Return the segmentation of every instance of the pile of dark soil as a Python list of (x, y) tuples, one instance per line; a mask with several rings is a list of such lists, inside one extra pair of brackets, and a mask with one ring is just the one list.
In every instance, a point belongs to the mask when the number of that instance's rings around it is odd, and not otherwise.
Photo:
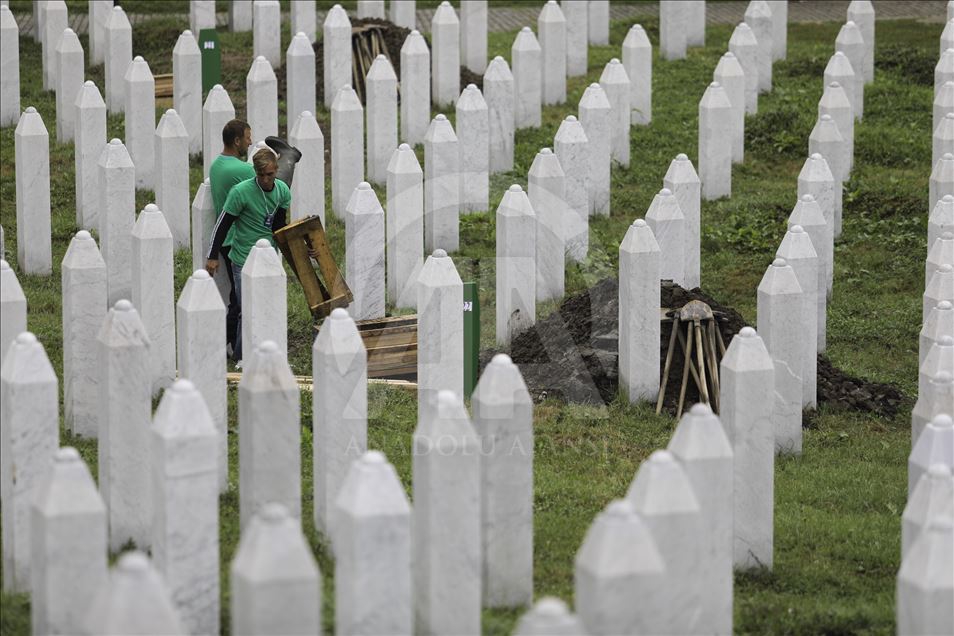
[[(396, 25), (388, 21), (375, 18), (351, 19), (352, 28), (370, 25), (378, 25), (386, 46), (388, 54), (396, 75), (400, 78), (400, 51), (406, 38), (410, 34), (410, 30)], [(316, 58), (316, 94), (319, 104), (324, 98), (323, 61), (323, 43), (320, 39), (313, 46)], [(482, 76), (474, 73), (462, 67), (460, 81), (461, 89), (472, 83), (482, 89)], [(281, 78), (279, 89), (281, 99), (284, 82)], [(425, 35), (425, 40), (430, 48), (430, 40)], [(359, 80), (363, 83), (363, 78)]]
[[(601, 404), (610, 403), (618, 394), (618, 284), (616, 279), (606, 278), (587, 290), (566, 298), (558, 309), (512, 340), (509, 354), (520, 369), (534, 399), (555, 398), (570, 402)], [(819, 355), (818, 398), (820, 402), (836, 403), (850, 409), (890, 416), (895, 415), (903, 400), (903, 395), (894, 386), (872, 383), (849, 376), (833, 366), (824, 355)], [(699, 288), (688, 290), (666, 283), (661, 288), (661, 305), (670, 308), (680, 308), (690, 300), (700, 300), (708, 304), (719, 317), (717, 324), (726, 346), (746, 323), (737, 311), (721, 304)], [(683, 367), (681, 355), (674, 355), (663, 405), (670, 413), (675, 413)], [(672, 323), (663, 323), (660, 343), (660, 366), (664, 365)], [(690, 380), (686, 398), (687, 405), (699, 400), (698, 393)], [(495, 351), (487, 350), (480, 354), (481, 369), (489, 361)]]

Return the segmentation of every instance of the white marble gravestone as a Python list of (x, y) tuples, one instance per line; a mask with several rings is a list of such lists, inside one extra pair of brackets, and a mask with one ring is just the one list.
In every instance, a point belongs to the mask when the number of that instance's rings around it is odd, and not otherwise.
[(104, 26), (105, 32), (105, 89), (107, 106), (110, 113), (123, 113), (125, 106), (125, 90), (124, 77), (128, 67), (132, 60), (132, 30), (129, 20), (121, 6), (113, 6)]
[(756, 114), (758, 110), (759, 80), (759, 61), (760, 49), (754, 32), (748, 24), (742, 22), (735, 28), (730, 39), (728, 49), (735, 55), (743, 70), (745, 78), (745, 114)]
[(289, 143), (301, 151), (302, 156), (296, 166), (296, 174), (298, 178), (293, 180), (291, 186), (291, 220), (296, 221), (311, 216), (318, 216), (325, 227), (325, 165), (324, 138), (317, 120), (311, 111), (303, 111), (299, 116), (289, 132)]
[(584, 0), (561, 0), (560, 6), (566, 21), (566, 69), (567, 77), (577, 77), (586, 75), (588, 63), (588, 2)]
[(897, 578), (896, 604), (898, 633), (909, 634), (942, 634), (954, 632), (954, 569), (954, 523), (948, 518), (933, 519), (902, 561)]
[(31, 555), (30, 615), (32, 628), (37, 634), (56, 633), (71, 633), (82, 621), (95, 594), (107, 584), (107, 527), (105, 506), (88, 469), (75, 448), (63, 447), (55, 451), (51, 468), (36, 486), (30, 511)]
[(456, 130), (459, 140), (460, 162), (460, 210), (463, 214), (488, 210), (489, 204), (489, 168), (490, 164), (489, 127), (489, 113), (488, 106), (480, 90), (475, 84), (470, 84), (461, 93), (456, 105)]
[(840, 132), (837, 125), (830, 115), (824, 114), (817, 121), (809, 138), (809, 153), (812, 157), (817, 153), (823, 157), (827, 163), (833, 177), (833, 237), (838, 238), (841, 233), (841, 223), (843, 192), (843, 182), (847, 180), (844, 176), (846, 169), (844, 165), (845, 149), (845, 141)]
[(460, 92), (460, 25), (457, 15), (450, 3), (445, 1), (439, 5), (432, 18), (431, 29), (432, 52), (431, 57), (431, 98), (437, 107), (447, 107), (456, 101)]
[(173, 107), (179, 115), (189, 135), (189, 151), (192, 156), (202, 152), (202, 112), (203, 100), (202, 96), (201, 53), (192, 31), (184, 31), (177, 40), (172, 52), (173, 76)]
[(528, 197), (519, 185), (514, 184), (504, 194), (496, 212), (496, 307), (495, 332), (497, 345), (508, 345), (514, 336), (534, 324), (536, 319), (536, 276), (535, 271), (537, 218)]
[(153, 518), (152, 556), (156, 569), (164, 578), (173, 603), (189, 633), (213, 634), (219, 631), (219, 521), (218, 432), (202, 395), (192, 382), (181, 378), (165, 391), (154, 416), (150, 435), (151, 455)]
[(515, 127), (518, 129), (539, 127), (541, 122), (542, 88), (542, 48), (530, 27), (524, 27), (517, 35), (511, 48), (512, 69), (514, 80), (514, 94), (515, 110), (514, 115)]
[(187, 280), (176, 304), (177, 331), (176, 336), (176, 350), (180, 377), (191, 381), (202, 396), (216, 431), (216, 444), (218, 483), (219, 492), (228, 491), (228, 418), (225, 339), (226, 319), (226, 307), (214, 281), (205, 269), (199, 269)]
[(542, 101), (543, 105), (561, 104), (565, 102), (567, 94), (566, 87), (566, 38), (567, 26), (565, 17), (559, 6), (555, 0), (548, 0), (539, 14), (537, 24), (541, 50), (542, 68)]
[(842, 181), (846, 181), (854, 161), (854, 121), (851, 104), (844, 89), (837, 81), (832, 81), (826, 85), (823, 95), (818, 104), (818, 117), (828, 114), (832, 117), (845, 141), (843, 154), (840, 160), (845, 169), (846, 174)]
[(83, 48), (73, 30), (67, 28), (62, 33), (55, 50), (56, 61), (56, 76), (55, 80), (56, 102), (56, 124), (57, 142), (62, 143), (74, 140), (76, 123), (75, 112), (73, 106), (84, 80), (85, 65)]
[(59, 416), (58, 379), (44, 348), (33, 333), (25, 331), (17, 335), (5, 355), (0, 370), (0, 423), (0, 446), (3, 456), (3, 465), (0, 471), (0, 490), (2, 494), (2, 566), (4, 591), (10, 593), (29, 592), (31, 583), (31, 504), (37, 488), (52, 465), (54, 453), (59, 445)]
[(947, 113), (943, 119), (934, 130), (932, 141), (932, 166), (936, 164), (951, 147), (954, 142), (954, 111)]
[(586, 88), (579, 102), (579, 119), (582, 124), (588, 139), (589, 160), (588, 191), (590, 215), (610, 216), (610, 169), (612, 153), (612, 108), (602, 87), (597, 83), (592, 83)]
[(719, 395), (720, 417), (733, 449), (733, 565), (742, 569), (764, 567), (771, 568), (773, 563), (774, 509), (774, 454), (773, 401), (765, 398), (774, 391), (774, 363), (760, 336), (750, 327), (745, 327), (731, 340), (720, 365), (720, 390)]
[[(938, 208), (950, 210), (954, 210), (954, 201), (948, 201), (948, 197), (954, 197), (954, 153), (945, 153), (933, 168), (929, 181), (929, 208), (933, 217)], [(948, 211), (942, 213), (947, 218), (954, 218), (954, 212)], [(929, 246), (933, 243), (930, 236), (931, 225), (929, 221)], [(943, 199), (944, 204), (940, 205)]]
[(817, 407), (817, 351), (819, 311), (819, 297), (825, 294), (824, 287), (819, 287), (819, 277), (820, 259), (814, 247), (810, 236), (800, 224), (790, 225), (776, 252), (776, 257), (784, 259), (793, 268), (803, 295), (802, 302), (803, 315), (800, 321), (803, 333), (800, 342), (802, 346), (801, 358), (802, 365), (800, 374), (802, 378), (802, 407), (813, 409)]
[(386, 234), (387, 240), (387, 288), (389, 303), (396, 307), (405, 308), (417, 308), (418, 294), (417, 290), (418, 278), (423, 262), (424, 207), (423, 172), (413, 150), (406, 144), (401, 144), (392, 154), (387, 170)]
[(670, 280), (681, 286), (686, 286), (685, 273), (686, 221), (676, 196), (668, 188), (663, 188), (655, 195), (646, 215), (646, 222), (653, 234), (659, 246), (659, 277), (664, 280)]
[(745, 103), (745, 75), (743, 69), (735, 55), (731, 51), (722, 55), (713, 75), (713, 81), (718, 83), (723, 87), (732, 107), (733, 124), (732, 163), (741, 163), (744, 157)]
[(788, 3), (788, 0), (767, 0), (772, 13), (773, 35), (773, 60), (785, 60), (787, 56)]
[(910, 551), (917, 540), (927, 529), (932, 520), (937, 518), (950, 519), (954, 518), (954, 474), (952, 474), (952, 466), (941, 463), (930, 465), (927, 473), (921, 476), (905, 507), (902, 517), (902, 560)]
[(772, 88), (773, 57), (774, 45), (774, 31), (771, 8), (765, 0), (751, 0), (745, 12), (745, 23), (749, 25), (755, 35), (759, 49), (758, 54), (759, 94), (771, 92)]
[(253, 0), (253, 57), (264, 56), (274, 69), (281, 67), (281, 9), (277, 0)]
[(19, 28), (9, 7), (0, 7), (0, 126), (6, 127), (17, 122), (21, 112), (20, 105), (19, 43)]
[(685, 154), (679, 153), (670, 164), (663, 180), (663, 186), (674, 194), (685, 219), (684, 253), (685, 263), (683, 272), (686, 288), (692, 288), (700, 286), (701, 222), (701, 182), (692, 163)]
[(455, 252), (459, 247), (460, 177), (460, 159), (459, 142), (453, 126), (443, 114), (438, 114), (430, 124), (424, 137), (424, 245), (426, 252), (441, 248), (448, 252)]
[[(339, 91), (345, 86), (350, 86), (352, 74), (352, 62), (351, 23), (345, 10), (340, 5), (336, 4), (328, 11), (323, 24), (323, 87), (324, 103), (327, 109), (331, 107)], [(336, 206), (335, 213), (340, 213)]]
[(74, 158), (76, 213), (76, 225), (85, 229), (99, 229), (99, 191), (97, 162), (106, 142), (106, 106), (98, 89), (93, 81), (86, 81), (80, 89), (72, 106), (76, 123), (74, 139)]
[(380, 451), (369, 451), (351, 463), (335, 503), (338, 528), (335, 565), (335, 624), (340, 633), (373, 636), (381, 634), (410, 634), (413, 630), (411, 574), (411, 509), (404, 489), (394, 468)]
[(491, 174), (512, 171), (514, 163), (515, 103), (515, 84), (514, 77), (505, 59), (497, 55), (487, 67), (483, 80), (483, 91), (488, 110), (489, 142), (489, 170)]
[(281, 504), (269, 503), (250, 522), (243, 533), (230, 568), (230, 587), (231, 627), (234, 634), (318, 634), (321, 629), (322, 584), (320, 571), (306, 539), (302, 533), (298, 519)]
[(622, 61), (630, 81), (631, 88), (630, 92), (631, 120), (631, 125), (646, 125), (650, 123), (652, 118), (652, 46), (645, 31), (641, 25), (635, 23), (627, 33), (622, 45)]
[(98, 445), (98, 485), (108, 512), (110, 551), (117, 551), (130, 539), (141, 548), (150, 546), (152, 513), (149, 462), (149, 429), (151, 418), (150, 340), (138, 312), (128, 300), (123, 299), (116, 302), (108, 312), (97, 337), (99, 353), (99, 400), (102, 407), (99, 412)]
[(705, 47), (706, 4), (704, 0), (689, 0), (684, 2), (686, 6), (686, 14), (687, 22), (685, 26), (686, 34), (687, 46), (700, 47)]
[(628, 167), (630, 160), (630, 138), (631, 112), (630, 99), (631, 83), (624, 65), (616, 58), (612, 58), (609, 63), (605, 66), (599, 82), (604, 91), (611, 106), (611, 153), (612, 159), (624, 167)]
[(588, 38), (589, 44), (599, 46), (605, 46), (609, 45), (609, 23), (610, 19), (609, 10), (609, 0), (591, 0), (588, 4)]
[(473, 0), (460, 4), (460, 61), (462, 66), (477, 74), (483, 74), (487, 67), (487, 36), (488, 4), (487, 0)]
[(202, 119), (203, 123), (203, 174), (207, 177), (211, 166), (216, 157), (221, 153), (224, 146), (222, 136), (222, 130), (229, 121), (235, 118), (235, 109), (227, 92), (220, 84), (216, 84), (209, 92), (204, 103)]
[(655, 400), (659, 390), (660, 378), (659, 349), (660, 337), (659, 307), (660, 303), (660, 248), (650, 227), (645, 220), (637, 219), (628, 229), (619, 249), (619, 363), (620, 383), (630, 402)]
[(214, 0), (190, 0), (189, 5), (189, 18), (191, 31), (198, 37), (201, 31), (205, 29), (216, 29), (216, 19), (215, 4)]
[(386, 247), (385, 214), (374, 191), (367, 182), (362, 182), (354, 190), (344, 215), (346, 228), (345, 249), (345, 277), (353, 295), (353, 301), (349, 307), (349, 311), (356, 320), (385, 317), (385, 251)]
[[(293, 2), (290, 7), (290, 13), (291, 33), (297, 34), (302, 32), (308, 39), (310, 45), (315, 43), (316, 39), (317, 22), (316, 7), (315, 3), (309, 2)], [(312, 80), (312, 87), (314, 87), (314, 80)], [(314, 59), (314, 52), (311, 57)]]
[(376, 57), (366, 77), (367, 178), (369, 182), (380, 184), (386, 183), (388, 175), (388, 164), (397, 146), (398, 133), (397, 78), (389, 60), (382, 54)]
[(548, 148), (544, 148), (535, 157), (528, 173), (528, 194), (531, 205), (537, 214), (536, 253), (536, 294), (537, 300), (561, 299), (564, 295), (565, 283), (565, 222), (566, 218), (565, 189), (566, 176), (556, 155)]
[(728, 95), (719, 82), (711, 82), (698, 105), (699, 121), (698, 141), (699, 175), (702, 186), (702, 197), (706, 200), (712, 200), (731, 195), (731, 168), (736, 140), (736, 119), (733, 107)]
[[(268, 136), (278, 136), (278, 81), (273, 69), (264, 56), (258, 56), (253, 61), (246, 76), (246, 102), (247, 122), (251, 128), (253, 139), (263, 139)], [(292, 119), (292, 126), (297, 118)], [(295, 201), (293, 196), (293, 206)]]
[(364, 114), (362, 105), (357, 95), (350, 85), (346, 84), (339, 91), (331, 107), (331, 149), (332, 209), (334, 214), (340, 217), (344, 216), (346, 206), (353, 191), (364, 178)]
[[(338, 532), (336, 501), (353, 462), (359, 459), (367, 448), (367, 425), (368, 409), (367, 386), (367, 355), (365, 346), (354, 322), (345, 309), (337, 307), (323, 322), (312, 348), (312, 368), (314, 403), (312, 415), (314, 524), (327, 538), (347, 542), (355, 538)], [(348, 558), (349, 554), (338, 550), (337, 542), (334, 546), (337, 555)]]
[(447, 254), (445, 250), (438, 248), (428, 257), (420, 271), (416, 282), (418, 318), (418, 338), (417, 367), (418, 389), (418, 418), (434, 417), (438, 393), (445, 390), (453, 392), (459, 399), (463, 400), (464, 362), (462, 341), (463, 327), (463, 284), (452, 259)]
[[(431, 86), (430, 78), (431, 56), (426, 40), (417, 30), (412, 30), (405, 40), (400, 53), (400, 108), (401, 140), (413, 146), (423, 142), (430, 122)], [(395, 4), (392, 0), (392, 10)]]
[(242, 344), (246, 351), (242, 376), (239, 386), (239, 506), (241, 526), (246, 532), (251, 533), (250, 522), (253, 516), (265, 512), (267, 503), (280, 503), (295, 521), (298, 528), (301, 515), (301, 458), (300, 441), (301, 433), (299, 388), (288, 364), (285, 352), (274, 341), (266, 340), (253, 347), (251, 342)]
[(855, 75), (854, 90), (854, 98), (852, 102), (854, 119), (861, 120), (863, 116), (864, 106), (865, 65), (866, 47), (861, 31), (855, 23), (849, 20), (841, 27), (835, 42), (836, 51), (844, 53), (850, 62)]
[(188, 132), (175, 110), (170, 109), (165, 112), (161, 118), (155, 132), (156, 163), (155, 170), (155, 184), (156, 204), (162, 211), (172, 233), (174, 249), (187, 248), (190, 244), (189, 158), (189, 137)]
[(130, 299), (132, 292), (132, 240), (131, 233), (136, 219), (135, 210), (135, 168), (125, 147), (119, 139), (113, 139), (104, 146), (97, 162), (99, 202), (99, 213), (98, 226), (102, 256), (107, 266), (109, 302), (110, 306), (121, 299)]
[(176, 377), (176, 352), (174, 286), (173, 237), (163, 214), (155, 204), (148, 204), (140, 213), (132, 231), (132, 304), (137, 308), (151, 343), (149, 355), (149, 370), (151, 377), (153, 395), (170, 385)]
[(410, 30), (416, 29), (416, 4), (415, 0), (392, 0), (389, 4), (389, 17), (390, 21), (397, 25)]
[(61, 265), (63, 356), (63, 388), (64, 418), (67, 429), (74, 434), (89, 438), (97, 438), (99, 402), (97, 382), (98, 368), (96, 341), (90, 335), (96, 333), (105, 318), (107, 309), (107, 273), (105, 264), (95, 242), (87, 231), (81, 230), (71, 241)]
[(287, 277), (279, 255), (267, 239), (259, 239), (249, 253), (241, 272), (242, 304), (241, 335), (243, 351), (252, 351), (265, 341), (272, 341), (284, 355), (287, 351), (287, 298), (286, 291)]
[(0, 280), (2, 284), (0, 288), (0, 363), (6, 355), (8, 349), (18, 335), (27, 330), (27, 305), (26, 298), (20, 285), (15, 272), (5, 260), (0, 260)]
[(14, 134), (17, 260), (22, 273), (46, 276), (52, 274), (52, 257), (49, 136), (41, 116), (34, 107), (30, 106), (21, 115)]
[(131, 158), (136, 167), (136, 187), (142, 189), (153, 189), (155, 182), (154, 177), (155, 157), (155, 82), (148, 64), (141, 56), (136, 56), (129, 66), (124, 76), (125, 122), (125, 142)]
[(563, 120), (554, 138), (554, 151), (565, 174), (565, 194), (564, 241), (567, 258), (578, 263), (587, 256), (589, 241), (589, 199), (588, 195), (589, 171), (589, 158), (588, 139), (582, 125), (575, 116), (570, 115)]
[[(804, 195), (798, 202), (788, 220), (788, 228), (790, 229), (797, 225), (802, 227), (807, 234), (818, 257), (817, 276), (817, 301), (814, 305), (816, 312), (813, 323), (817, 324), (816, 331), (817, 353), (825, 351), (827, 343), (827, 284), (832, 272), (833, 241), (831, 231), (819, 207), (811, 195)], [(811, 356), (811, 360), (806, 360), (806, 366), (812, 366), (815, 358)], [(806, 321), (810, 319), (806, 315)]]
[(49, 0), (43, 3), (45, 6), (41, 13), (43, 14), (41, 29), (42, 34), (41, 41), (41, 56), (43, 76), (43, 90), (56, 90), (57, 70), (57, 63), (56, 48), (62, 36), (63, 31), (68, 28), (68, 14), (67, 5), (61, 0)]
[(584, 627), (579, 617), (571, 612), (563, 600), (551, 596), (547, 596), (538, 600), (533, 606), (520, 617), (513, 632), (515, 636), (577, 636), (584, 633)]
[[(835, 183), (834, 178), (826, 160), (820, 153), (815, 153), (807, 158), (798, 176), (798, 200), (807, 204), (806, 195), (811, 195), (815, 202), (826, 223), (827, 231), (826, 235), (817, 240), (812, 233), (812, 223), (799, 222), (806, 229), (812, 237), (813, 243), (825, 262), (828, 295), (831, 295), (833, 278), (833, 256), (835, 193)], [(825, 350), (822, 345), (820, 351)], [(842, 189), (838, 188), (839, 194)]]
[(681, 0), (661, 0), (659, 4), (659, 50), (661, 58), (667, 60), (679, 60), (686, 58), (687, 38), (687, 28), (689, 3)]
[(412, 550), (415, 629), (422, 633), (449, 634), (477, 633), (481, 628), (481, 511), (479, 442), (462, 401), (452, 391), (442, 391), (438, 395), (433, 417), (420, 418), (413, 439), (413, 495)]
[[(286, 126), (289, 131), (303, 112), (315, 112), (317, 107), (315, 78), (316, 62), (315, 55), (311, 41), (314, 37), (314, 27), (312, 23), (312, 37), (301, 31), (296, 31), (286, 51)], [(292, 3), (292, 13), (296, 11), (295, 6), (311, 6), (314, 12), (314, 4), (306, 2), (300, 3)], [(259, 132), (253, 130), (256, 139), (260, 139), (265, 137)]]

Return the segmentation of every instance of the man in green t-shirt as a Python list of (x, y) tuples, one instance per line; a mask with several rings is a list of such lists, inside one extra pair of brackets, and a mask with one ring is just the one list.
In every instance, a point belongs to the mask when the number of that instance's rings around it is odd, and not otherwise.
[[(213, 232), (213, 238), (205, 269), (213, 276), (219, 267), (218, 258), (227, 235), (231, 240), (230, 257), (233, 283), (238, 307), (241, 308), (241, 271), (252, 248), (259, 239), (266, 238), (274, 245), (273, 232), (285, 226), (287, 214), (291, 199), (290, 190), (287, 184), (276, 178), (278, 163), (277, 156), (270, 148), (258, 150), (253, 157), (255, 177), (243, 181), (232, 187), (227, 196)], [(241, 312), (237, 322), (233, 358), (238, 361), (242, 361), (241, 332)]]

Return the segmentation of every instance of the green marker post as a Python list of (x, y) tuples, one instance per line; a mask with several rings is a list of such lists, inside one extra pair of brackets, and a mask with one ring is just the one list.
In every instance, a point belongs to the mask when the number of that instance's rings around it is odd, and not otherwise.
[(216, 29), (201, 29), (199, 36), (199, 46), (201, 54), (202, 68), (202, 83), (203, 95), (207, 94), (212, 87), (221, 83), (221, 53), (219, 42), (218, 34)]
[(464, 336), (463, 340), (464, 352), (464, 396), (469, 399), (475, 388), (478, 378), (478, 357), (480, 341), (480, 314), (477, 285), (475, 282), (464, 282), (463, 287), (463, 298)]

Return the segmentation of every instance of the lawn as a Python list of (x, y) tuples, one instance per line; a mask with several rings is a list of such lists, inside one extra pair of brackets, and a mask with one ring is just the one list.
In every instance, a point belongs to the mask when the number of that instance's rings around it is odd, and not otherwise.
[[(736, 575), (735, 626), (739, 633), (894, 633), (894, 577), (899, 566), (900, 516), (905, 503), (909, 428), (908, 409), (891, 420), (822, 405), (812, 428), (805, 431), (804, 456), (776, 461), (775, 568)], [(836, 246), (834, 291), (828, 313), (828, 356), (847, 373), (901, 387), (912, 404), (916, 395), (917, 353), (926, 235), (934, 67), (941, 25), (899, 21), (877, 23), (876, 82), (867, 87), (865, 119), (856, 126), (856, 168), (845, 192), (844, 233)], [(822, 75), (839, 27), (837, 23), (790, 25), (788, 60), (775, 65), (775, 90), (760, 99), (758, 115), (746, 119), (746, 162), (733, 168), (733, 197), (702, 204), (702, 288), (755, 324), (756, 287), (781, 238), (796, 197), (796, 178), (803, 162), (822, 87)], [(675, 422), (644, 405), (583, 406), (549, 400), (535, 409), (535, 596), (554, 595), (573, 601), (573, 557), (594, 515), (614, 498), (622, 497), (641, 460), (668, 442)], [(705, 49), (691, 49), (686, 61), (654, 61), (653, 125), (631, 128), (632, 166), (612, 171), (612, 216), (592, 220), (589, 258), (567, 268), (567, 293), (579, 291), (616, 271), (619, 244), (629, 223), (645, 214), (671, 159), (681, 151), (696, 159), (697, 105), (732, 31), (729, 26), (709, 26)], [(54, 97), (40, 87), (39, 45), (21, 37), (22, 107), (36, 106), (51, 133), (54, 274), (48, 278), (20, 276), (29, 306), (28, 324), (44, 344), (56, 370), (62, 371), (59, 263), (75, 230), (73, 148), (55, 143)], [(545, 108), (541, 128), (517, 132), (514, 171), (490, 178), (493, 207), (511, 183), (525, 184), (535, 152), (550, 145), (561, 120), (573, 113), (587, 83), (598, 80), (603, 65), (617, 55), (629, 24), (612, 23), (610, 47), (591, 47), (588, 76), (569, 80), (567, 105)], [(369, 446), (385, 452), (410, 491), (412, 433), (417, 415), (414, 394), (374, 385), (369, 391)], [(483, 347), (493, 346), (494, 288), (494, 215), (476, 214), (461, 219), (461, 251), (453, 256), (463, 279), (479, 282)], [(303, 526), (324, 574), (324, 628), (333, 632), (333, 563), (311, 520), (311, 394), (302, 392)], [(228, 565), (238, 542), (237, 459), (237, 392), (230, 392), (231, 491), (221, 498), (221, 542), (224, 632), (228, 625)], [(134, 54), (146, 57), (154, 73), (171, 73), (171, 49), (187, 22), (168, 15), (134, 30)], [(7, 238), (7, 257), (16, 269), (15, 229), (14, 130), (0, 130), (0, 220)], [(310, 375), (311, 322), (299, 286), (289, 280), (289, 359), (295, 373)], [(224, 83), (242, 117), (251, 33), (222, 33)], [(0, 633), (29, 633), (28, 596), (1, 594)], [(510, 633), (518, 611), (484, 611), (484, 633)], [(95, 476), (96, 443), (61, 432), (61, 444), (77, 445)], [(344, 263), (344, 224), (329, 216), (329, 235), (338, 263)], [(508, 56), (514, 33), (490, 34), (489, 54)], [(176, 294), (190, 273), (191, 255), (176, 254)], [(123, 137), (122, 117), (109, 117), (109, 137)], [(319, 106), (318, 116), (330, 145), (328, 112)], [(201, 162), (192, 164), (192, 192), (201, 179)], [(654, 44), (658, 43), (658, 23), (643, 22)], [(152, 200), (152, 192), (137, 192), (138, 209)], [(102, 87), (101, 67), (88, 73)], [(280, 127), (285, 130), (284, 104), (279, 104)]]

